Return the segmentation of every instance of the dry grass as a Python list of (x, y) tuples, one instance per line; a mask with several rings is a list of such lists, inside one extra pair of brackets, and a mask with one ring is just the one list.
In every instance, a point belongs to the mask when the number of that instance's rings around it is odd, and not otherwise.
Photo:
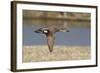
[(36, 46), (24, 46), (23, 49), (23, 62), (32, 62), (47, 61), (55, 61), (70, 60), (81, 60), (90, 59), (91, 58), (90, 55), (90, 47), (86, 46), (55, 46), (53, 49), (53, 51), (54, 52), (50, 53), (47, 46), (40, 46), (42, 45), (38, 46), (34, 45)]

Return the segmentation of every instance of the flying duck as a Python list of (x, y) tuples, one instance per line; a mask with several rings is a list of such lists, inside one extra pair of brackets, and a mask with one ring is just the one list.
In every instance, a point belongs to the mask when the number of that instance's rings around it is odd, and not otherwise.
[[(65, 23), (63, 23), (64, 25), (62, 28), (58, 28), (57, 26), (55, 27), (51, 26), (47, 27), (43, 27), (36, 30), (33, 32), (40, 33), (41, 33), (45, 35), (47, 39), (47, 42), (49, 50), (51, 53), (53, 50), (54, 43), (55, 37), (55, 33), (60, 31), (65, 32), (69, 32), (69, 29), (66, 28), (67, 26), (65, 28)], [(63, 14), (62, 12), (61, 15)]]

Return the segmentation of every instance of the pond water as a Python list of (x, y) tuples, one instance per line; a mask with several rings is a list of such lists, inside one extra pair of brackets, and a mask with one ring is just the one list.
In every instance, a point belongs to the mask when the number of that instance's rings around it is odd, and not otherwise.
[[(64, 45), (73, 46), (77, 45), (75, 46), (79, 45), (82, 46), (80, 45), (85, 46), (86, 46), (90, 45), (91, 41), (90, 42), (91, 38), (90, 36), (92, 35), (90, 34), (91, 32), (90, 28), (82, 28), (74, 27), (70, 27), (70, 32), (57, 32), (56, 35), (55, 41), (55, 45)], [(24, 25), (23, 28), (23, 45), (43, 45), (47, 44), (45, 36), (42, 34), (36, 33), (33, 31), (37, 29), (37, 27), (35, 26)]]

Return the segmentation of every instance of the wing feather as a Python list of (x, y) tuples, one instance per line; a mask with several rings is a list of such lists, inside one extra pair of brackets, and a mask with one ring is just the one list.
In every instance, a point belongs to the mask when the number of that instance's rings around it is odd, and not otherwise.
[(50, 53), (51, 52), (53, 51), (54, 41), (54, 36), (48, 36), (47, 38), (47, 42)]

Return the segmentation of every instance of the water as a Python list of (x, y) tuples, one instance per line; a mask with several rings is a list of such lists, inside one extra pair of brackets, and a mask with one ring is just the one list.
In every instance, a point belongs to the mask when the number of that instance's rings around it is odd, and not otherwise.
[[(90, 32), (91, 32), (89, 28), (80, 28), (76, 27), (78, 28), (74, 27), (71, 27), (70, 30), (70, 32), (57, 32), (56, 34), (55, 45), (72, 45), (70, 46), (74, 45), (72, 46), (77, 45), (75, 46), (79, 45), (82, 46), (80, 45), (84, 46), (85, 44), (85, 46), (90, 45), (91, 42), (90, 39), (91, 41), (90, 36)], [(33, 32), (35, 31), (33, 30), (39, 29), (35, 26), (31, 27), (33, 26), (24, 25), (23, 28), (23, 45), (43, 45), (47, 44), (46, 41), (45, 35)]]

